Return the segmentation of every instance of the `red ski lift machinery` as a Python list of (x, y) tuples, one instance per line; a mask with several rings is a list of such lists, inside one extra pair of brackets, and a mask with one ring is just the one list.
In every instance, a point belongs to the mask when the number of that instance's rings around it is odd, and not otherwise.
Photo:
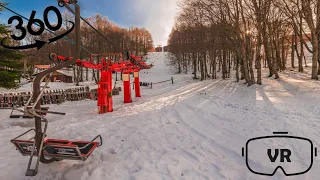
[[(98, 98), (97, 104), (99, 108), (99, 114), (101, 114), (113, 111), (112, 96), (112, 72), (123, 72), (124, 97), (124, 103), (132, 103), (130, 81), (130, 74), (134, 72), (134, 77), (135, 91), (136, 97), (141, 97), (140, 88), (139, 71), (143, 69), (150, 69), (153, 65), (148, 65), (143, 61), (141, 57), (135, 56), (128, 53), (128, 60), (123, 60), (121, 53), (104, 53), (102, 54), (94, 54), (90, 55), (90, 61), (81, 60), (79, 59), (75, 61), (77, 66), (100, 70), (100, 74), (101, 78), (98, 84), (99, 86), (97, 90)], [(54, 54), (56, 53), (51, 53), (48, 57), (52, 60), (62, 62), (66, 62), (74, 59), (71, 57), (67, 57)], [(102, 58), (99, 64), (95, 64), (93, 60), (94, 57), (100, 57), (100, 56), (105, 58)]]

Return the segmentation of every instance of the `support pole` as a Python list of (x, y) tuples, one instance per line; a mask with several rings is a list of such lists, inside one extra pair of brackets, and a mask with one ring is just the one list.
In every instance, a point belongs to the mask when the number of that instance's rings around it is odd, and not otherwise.
[(112, 72), (109, 70), (101, 70), (101, 79), (99, 83), (98, 94), (98, 101), (97, 105), (99, 106), (99, 114), (103, 114), (109, 112), (113, 112), (112, 92)]
[[(33, 83), (33, 100), (35, 101), (38, 97), (40, 93), (40, 86), (42, 78), (51, 73), (55, 71), (63, 68), (73, 64), (77, 61), (76, 60), (80, 58), (80, 45), (81, 41), (80, 32), (80, 9), (79, 5), (75, 3), (74, 5), (75, 7), (75, 15), (76, 13), (75, 20), (76, 41), (75, 49), (76, 51), (75, 58), (74, 56), (73, 60), (63, 63), (54, 67), (42, 72), (37, 75)], [(37, 149), (40, 149), (41, 143), (44, 139), (42, 138), (44, 134), (42, 130), (41, 122), (41, 118), (36, 116), (35, 119), (35, 128), (36, 130), (35, 141)], [(43, 163), (49, 163), (55, 161), (53, 160), (48, 160), (43, 157), (43, 155), (40, 156), (40, 161)], [(40, 106), (41, 102), (39, 101), (35, 106), (36, 111), (37, 110), (41, 110)], [(65, 6), (70, 8), (68, 4), (65, 4)]]
[(141, 97), (140, 88), (139, 73), (139, 71), (135, 71), (134, 74), (134, 79), (135, 77), (134, 81), (135, 87), (135, 91), (136, 97)]
[(98, 92), (98, 99), (97, 104), (99, 108), (99, 114), (103, 114), (107, 112), (108, 110), (109, 101), (108, 94), (109, 93), (108, 91), (109, 87), (108, 83), (107, 72), (105, 70), (101, 70), (103, 71), (100, 71), (101, 75), (101, 82), (100, 80), (97, 94)]
[(124, 103), (132, 103), (131, 93), (130, 82), (130, 72), (123, 72), (123, 76), (122, 77), (123, 81), (124, 93)]
[(107, 112), (113, 112), (113, 105), (112, 90), (112, 72), (111, 70), (107, 70), (107, 74), (108, 86), (108, 107)]

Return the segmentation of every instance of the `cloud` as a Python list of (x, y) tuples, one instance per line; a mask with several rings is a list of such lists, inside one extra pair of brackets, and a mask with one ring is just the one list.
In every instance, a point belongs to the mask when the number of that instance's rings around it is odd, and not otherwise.
[(150, 31), (153, 37), (154, 43), (155, 46), (160, 45), (166, 45), (168, 37), (174, 24), (175, 17), (177, 12), (178, 12), (178, 8), (177, 4), (178, 0), (129, 0), (130, 9), (125, 11), (127, 18), (134, 22), (139, 24), (144, 27)]
[(123, 27), (128, 27), (133, 26), (144, 27), (150, 31), (153, 37), (154, 43), (155, 46), (160, 45), (166, 45), (168, 37), (171, 31), (178, 8), (177, 3), (180, 0), (90, 0), (92, 1), (84, 0), (79, 0), (79, 3), (82, 7), (82, 12), (83, 16), (91, 16), (97, 13), (107, 16), (110, 20)]

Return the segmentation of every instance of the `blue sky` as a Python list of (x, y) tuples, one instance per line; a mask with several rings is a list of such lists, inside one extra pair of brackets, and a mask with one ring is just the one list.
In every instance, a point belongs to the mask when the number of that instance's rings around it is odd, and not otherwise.
[[(78, 0), (81, 7), (81, 13), (82, 17), (88, 17), (97, 14), (97, 13), (108, 17), (112, 21), (123, 27), (128, 27), (133, 26), (144, 27), (150, 31), (153, 36), (155, 46), (156, 45), (166, 45), (167, 39), (173, 25), (175, 16), (178, 10), (177, 4), (177, 0)], [(9, 3), (7, 7), (29, 18), (32, 11), (33, 10), (37, 11), (36, 17), (39, 19), (43, 19), (42, 15), (45, 8), (49, 6), (57, 6), (57, 0), (0, 0)], [(5, 11), (0, 14), (0, 23), (7, 23), (7, 21), (13, 14), (7, 11)], [(54, 13), (50, 13), (50, 16), (54, 17)], [(65, 10), (60, 8), (62, 13)]]

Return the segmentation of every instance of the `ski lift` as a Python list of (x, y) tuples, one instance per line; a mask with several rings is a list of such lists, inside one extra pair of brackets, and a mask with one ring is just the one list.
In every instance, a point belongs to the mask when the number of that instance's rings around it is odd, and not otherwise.
[[(23, 109), (16, 108), (12, 108), (11, 116), (9, 117), (25, 117), (39, 119), (41, 124), (44, 123), (44, 128), (40, 130), (40, 137), (38, 137), (41, 143), (37, 145), (36, 133), (36, 129), (31, 129), (27, 131), (16, 137), (10, 141), (23, 156), (30, 156), (28, 165), (27, 170), (25, 174), (27, 176), (34, 176), (37, 174), (40, 161), (43, 163), (51, 163), (56, 161), (67, 160), (78, 160), (85, 161), (92, 153), (96, 148), (102, 145), (102, 139), (101, 135), (96, 136), (93, 140), (89, 141), (75, 141), (56, 139), (45, 139), (47, 136), (46, 132), (48, 125), (48, 121), (45, 117), (46, 114), (49, 113), (61, 115), (65, 115), (65, 113), (56, 112), (48, 111), (48, 107), (44, 107), (39, 110), (35, 109), (35, 105), (38, 103), (42, 96), (45, 88), (48, 84), (46, 81), (46, 84), (43, 88), (36, 99), (33, 106), (27, 106)], [(26, 135), (31, 133), (31, 131), (35, 133), (34, 137), (30, 138), (25, 138)], [(18, 111), (23, 113), (23, 115), (13, 115), (12, 111)], [(33, 165), (33, 157), (37, 157), (35, 165)], [(27, 103), (29, 105), (31, 101), (32, 97), (31, 96)], [(0, 108), (1, 109), (11, 109), (11, 108)], [(97, 138), (100, 141), (96, 142)], [(33, 168), (30, 166), (34, 166)]]
[[(48, 120), (42, 115), (45, 113), (50, 113), (62, 115), (65, 115), (65, 113), (53, 112), (49, 111), (37, 110), (33, 107), (22, 110), (17, 108), (13, 108), (14, 110), (19, 111), (33, 118), (40, 118), (41, 123), (44, 123), (44, 127), (43, 132), (41, 129), (41, 142), (39, 147), (36, 146), (36, 136), (28, 139), (24, 137), (31, 132), (37, 133), (35, 129), (31, 129), (27, 131), (16, 137), (10, 141), (23, 156), (30, 156), (30, 158), (25, 176), (34, 176), (37, 174), (40, 160), (43, 163), (51, 163), (56, 161), (60, 161), (65, 159), (72, 160), (78, 160), (85, 161), (92, 153), (96, 148), (102, 145), (102, 139), (101, 135), (96, 136), (93, 140), (89, 141), (75, 141), (56, 139), (45, 139), (47, 135), (46, 133), (48, 125)], [(37, 157), (36, 163), (33, 168), (31, 168), (34, 157)], [(36, 102), (37, 103), (42, 95), (40, 92)], [(1, 109), (10, 109), (8, 108), (0, 108)], [(99, 142), (95, 141), (99, 138)]]
[[(36, 112), (29, 111), (28, 113), (41, 118), (41, 122), (44, 123), (44, 129), (42, 133), (42, 139), (39, 150), (36, 146), (35, 140), (35, 136), (31, 138), (27, 139), (22, 138), (31, 132), (35, 133), (35, 129), (31, 129), (14, 138), (10, 142), (14, 144), (17, 150), (24, 156), (30, 156), (30, 158), (25, 176), (34, 176), (37, 174), (40, 160), (40, 157), (44, 157), (48, 164), (55, 161), (68, 160), (78, 160), (85, 161), (92, 153), (96, 148), (102, 145), (102, 139), (101, 135), (96, 136), (93, 140), (89, 141), (75, 141), (55, 139), (47, 139), (45, 140), (48, 123), (48, 120), (42, 116), (39, 116)], [(33, 159), (34, 157), (38, 157), (35, 164), (34, 168), (31, 168)], [(100, 142), (95, 142), (98, 138)]]

